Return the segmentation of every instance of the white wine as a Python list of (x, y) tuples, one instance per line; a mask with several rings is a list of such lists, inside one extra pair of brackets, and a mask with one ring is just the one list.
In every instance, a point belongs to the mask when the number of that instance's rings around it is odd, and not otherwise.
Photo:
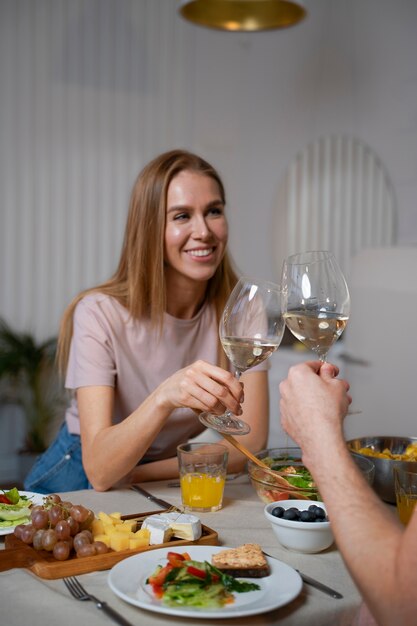
[(227, 336), (221, 339), (223, 347), (228, 358), (237, 369), (242, 372), (260, 363), (270, 356), (278, 347), (279, 343), (269, 340), (239, 337)]
[(311, 312), (303, 310), (290, 310), (283, 315), (287, 326), (294, 336), (302, 342), (307, 347), (316, 353), (319, 357), (323, 359), (332, 345), (340, 336), (346, 327), (348, 320), (348, 316), (336, 313), (326, 312)]

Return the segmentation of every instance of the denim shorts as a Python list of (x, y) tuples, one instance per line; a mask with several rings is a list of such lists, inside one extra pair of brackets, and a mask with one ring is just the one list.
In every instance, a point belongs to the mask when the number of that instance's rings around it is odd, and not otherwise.
[(25, 490), (44, 494), (79, 490), (92, 488), (83, 469), (81, 451), (81, 440), (79, 435), (69, 433), (65, 421), (55, 439), (50, 446), (36, 461), (24, 481)]

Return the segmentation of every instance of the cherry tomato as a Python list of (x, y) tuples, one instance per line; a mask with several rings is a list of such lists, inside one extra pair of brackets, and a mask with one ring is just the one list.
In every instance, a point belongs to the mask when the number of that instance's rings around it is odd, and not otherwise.
[(169, 563), (174, 567), (182, 567), (185, 561), (184, 555), (174, 552), (169, 551), (171, 552), (168, 552), (167, 557), (168, 563)]
[(205, 570), (200, 569), (190, 565), (190, 566), (187, 567), (187, 573), (191, 575), (201, 579), (205, 579), (207, 575)]
[(173, 568), (173, 566), (169, 563), (163, 567), (157, 572), (152, 575), (148, 578), (148, 583), (153, 586), (151, 587), (157, 586), (162, 587), (168, 574)]

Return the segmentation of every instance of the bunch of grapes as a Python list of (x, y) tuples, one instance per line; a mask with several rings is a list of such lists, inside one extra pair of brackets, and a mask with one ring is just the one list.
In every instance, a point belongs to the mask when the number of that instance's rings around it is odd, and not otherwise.
[(51, 553), (55, 559), (62, 561), (67, 560), (74, 552), (78, 557), (89, 556), (106, 553), (109, 549), (103, 542), (95, 541), (90, 527), (95, 517), (93, 512), (82, 505), (73, 504), (68, 501), (62, 501), (58, 493), (45, 496), (43, 505), (36, 505), (31, 508), (31, 523), (17, 525), (14, 530), (14, 534), (26, 544), (31, 545), (37, 550), (45, 550)]

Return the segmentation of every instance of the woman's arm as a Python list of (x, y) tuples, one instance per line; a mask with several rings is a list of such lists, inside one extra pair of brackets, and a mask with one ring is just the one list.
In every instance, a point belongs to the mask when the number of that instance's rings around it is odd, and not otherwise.
[[(127, 477), (146, 452), (175, 408), (188, 407), (198, 412), (210, 411), (220, 415), (227, 409), (241, 413), (242, 386), (231, 373), (203, 361), (197, 362), (177, 372), (158, 386), (134, 412), (118, 424), (112, 425), (114, 401), (114, 388), (107, 386), (82, 387), (77, 389), (77, 399), (82, 443), (83, 465), (90, 482), (99, 492), (108, 489)], [(160, 474), (154, 478), (163, 478)]]

